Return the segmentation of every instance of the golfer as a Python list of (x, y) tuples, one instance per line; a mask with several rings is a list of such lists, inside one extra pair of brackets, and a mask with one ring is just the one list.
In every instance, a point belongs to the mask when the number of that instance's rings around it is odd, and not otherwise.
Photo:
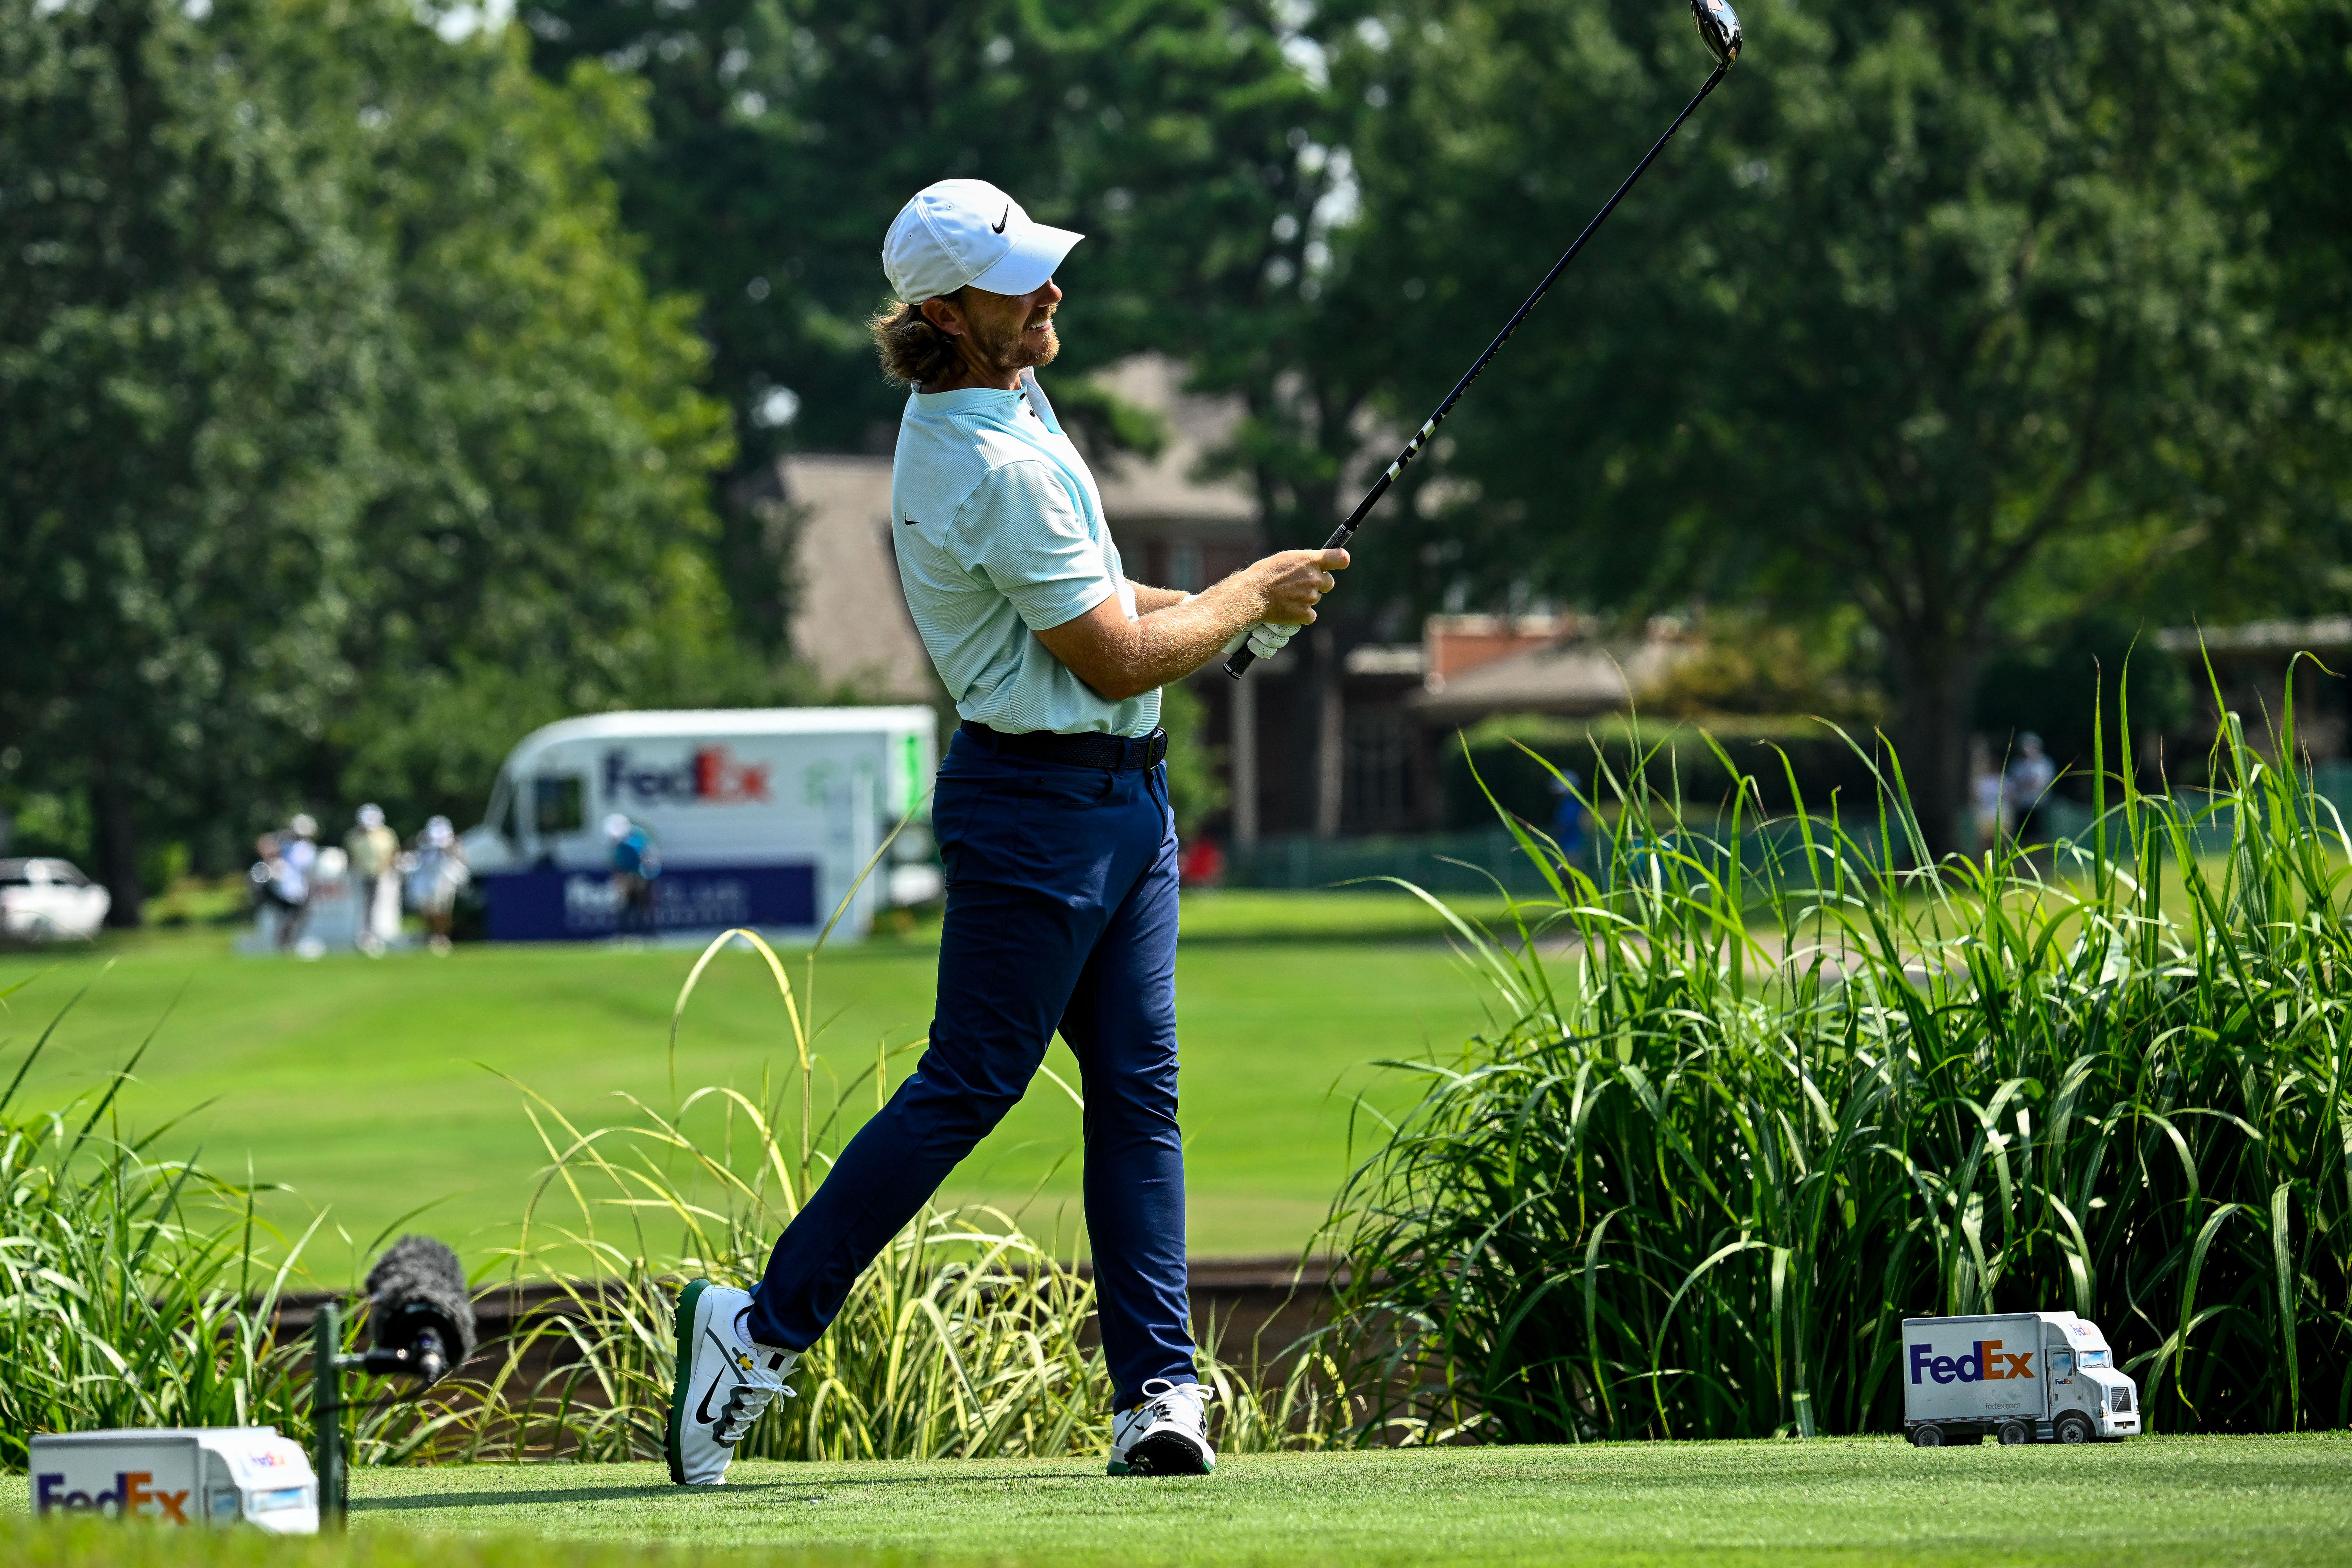
[(892, 530), (907, 605), (963, 720), (939, 773), (932, 821), (949, 885), (934, 1016), (926, 1054), (887, 1106), (858, 1132), (779, 1241), (755, 1291), (696, 1281), (680, 1292), (667, 1454), (677, 1484), (721, 1484), (731, 1453), (843, 1305), (856, 1278), (1024, 1092), (1057, 1028), (1076, 1057), (1084, 1084), (1085, 1192), (1104, 1348), (1116, 1394), (1110, 1473), (1201, 1474), (1213, 1464), (1190, 1334), (1173, 984), (1179, 882), (1158, 692), (1248, 637), (1261, 658), (1278, 651), (1349, 562), (1345, 551), (1289, 552), (1267, 558), (1195, 595), (1140, 585), (1125, 577), (1094, 480), (1033, 374), (1057, 355), (1055, 270), (1082, 236), (1040, 225), (992, 184), (964, 178), (929, 185), (904, 206), (885, 237), (882, 264), (898, 303), (870, 322), (885, 373), (910, 385), (895, 454)]

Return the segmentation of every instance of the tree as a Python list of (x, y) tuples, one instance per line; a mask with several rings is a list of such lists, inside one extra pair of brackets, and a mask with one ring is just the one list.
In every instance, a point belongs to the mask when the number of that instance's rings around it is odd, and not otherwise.
[(689, 298), (656, 295), (640, 271), (607, 167), (647, 135), (640, 86), (587, 60), (553, 84), (533, 75), (519, 34), (447, 44), (397, 4), (276, 0), (253, 18), (276, 17), (256, 55), (289, 113), (330, 137), (370, 245), (388, 260), (394, 310), (376, 437), (384, 459), (358, 531), (346, 593), (357, 606), (342, 644), (357, 679), (306, 760), (309, 789), (320, 799), (378, 799), (401, 820), (480, 806), (506, 749), (528, 729), (567, 714), (634, 703), (754, 704), (803, 689), (795, 676), (740, 649), (714, 567), (709, 480), (732, 457), (724, 408), (695, 391), (709, 362)]
[(730, 0), (651, 8), (621, 0), (544, 0), (523, 10), (540, 70), (564, 81), (581, 62), (613, 62), (646, 84), (651, 135), (617, 152), (613, 163), (655, 287), (698, 299), (698, 327), (710, 348), (709, 386), (732, 411), (737, 453), (715, 496), (724, 531), (719, 558), (746, 628), (772, 649), (786, 642), (788, 542), (766, 480), (774, 458), (793, 447), (854, 451), (888, 443), (901, 397), (876, 372), (863, 319), (881, 298), (880, 237), (906, 195), (938, 177), (979, 173), (1019, 192), (1034, 216), (1052, 223), (1069, 216), (1072, 192), (1055, 176), (1066, 104), (1031, 7), (1010, 0), (941, 6), (919, 0), (868, 0), (822, 5), (790, 0)]
[(364, 487), (379, 367), (371, 350), (391, 308), (383, 272), (352, 234), (349, 209), (331, 176), (307, 163), (300, 137), (172, 0), (95, 0), (59, 7), (32, 0), (0, 0), (0, 728), (42, 784), (88, 794), (98, 872), (114, 892), (113, 922), (139, 920), (141, 824), (256, 785), (276, 734), (317, 726), (341, 676), (344, 603), (329, 590), (349, 560)]
[[(1353, 189), (1340, 111), (1324, 66), (1343, 13), (1249, 0), (1120, 0), (1115, 3), (743, 0), (650, 9), (620, 0), (546, 0), (525, 13), (541, 70), (558, 75), (583, 58), (621, 60), (650, 85), (653, 141), (619, 164), (630, 220), (646, 235), (654, 277), (702, 296), (716, 390), (734, 405), (740, 458), (729, 483), (740, 499), (786, 443), (824, 449), (887, 449), (903, 395), (876, 374), (861, 319), (883, 299), (878, 239), (908, 195), (936, 178), (971, 174), (1005, 186), (1039, 219), (1088, 234), (1066, 269), (1065, 357), (1052, 375), (1055, 396), (1100, 450), (1149, 437), (1082, 375), (1126, 353), (1157, 349), (1191, 363), (1197, 389), (1240, 395), (1248, 416), (1226, 460), (1256, 489), (1270, 534), (1286, 544), (1318, 539), (1330, 529), (1340, 472), (1362, 443), (1358, 420), (1385, 353), (1340, 325), (1329, 289), (1342, 274), (1331, 242)], [(744, 603), (781, 577), (773, 527), (740, 503), (726, 511), (730, 585)], [(1304, 652), (1317, 706), (1337, 690), (1338, 638)], [(782, 598), (761, 612), (772, 636), (782, 637)]]
[[(1462, 487), (1439, 523), (1462, 529), (1458, 577), (1497, 593), (1509, 582), (1625, 605), (1689, 595), (1762, 595), (1787, 607), (1857, 603), (1878, 635), (1897, 707), (1894, 728), (1931, 846), (1953, 844), (1965, 785), (1967, 725), (1979, 673), (2024, 592), (2071, 581), (2081, 594), (2114, 596), (2195, 545), (2277, 405), (2260, 289), (2246, 262), (2254, 215), (2242, 182), (2249, 138), (2228, 111), (2236, 41), (2226, 13), (2187, 5), (1887, 3), (1819, 10), (1775, 3), (1748, 7), (1748, 56), (1604, 234), (1457, 429), (1444, 471)], [(1391, 253), (1439, 298), (1506, 300), (1597, 203), (1691, 89), (1706, 62), (1663, 10), (1591, 0), (1542, 0), (1405, 13), (1386, 28), (1398, 40), (1442, 37), (1471, 57), (1454, 73), (1412, 55), (1388, 65), (1403, 113), (1365, 152), (1368, 222), (1409, 234), (1411, 211), (1441, 243)]]
[(736, 652), (709, 557), (709, 476), (729, 458), (723, 411), (694, 392), (705, 355), (682, 302), (654, 297), (635, 267), (603, 161), (643, 130), (633, 87), (590, 63), (560, 85), (538, 81), (510, 38), (445, 43), (400, 0), (218, 0), (201, 22), (171, 0), (0, 0), (0, 156), (11, 171), (0, 205), (0, 734), (40, 785), (88, 792), (99, 866), (124, 923), (138, 919), (142, 838), (263, 822), (293, 804), (373, 796), (408, 817), (479, 801), (500, 752), (533, 721), (625, 701), (766, 698), (791, 678)]
[[(712, 348), (712, 386), (735, 410), (739, 458), (729, 482), (740, 500), (785, 448), (888, 450), (903, 394), (877, 374), (862, 321), (884, 298), (878, 240), (907, 195), (935, 179), (983, 176), (1014, 193), (1035, 217), (1089, 234), (1071, 265), (1056, 398), (1101, 444), (1141, 439), (1139, 430), (1073, 375), (1143, 348), (1223, 356), (1203, 377), (1219, 389), (1277, 373), (1263, 347), (1284, 329), (1285, 289), (1312, 275), (1302, 256), (1321, 245), (1313, 209), (1333, 183), (1316, 88), (1285, 53), (1301, 36), (1265, 4), (1129, 0), (1108, 5), (984, 0), (942, 5), (927, 0), (738, 0), (648, 8), (622, 0), (544, 0), (524, 11), (540, 68), (558, 79), (579, 59), (615, 60), (647, 82), (653, 138), (617, 163), (630, 223), (646, 236), (653, 278), (703, 300), (700, 325)], [(728, 507), (730, 584), (747, 605), (782, 577), (775, 531), (757, 508)], [(757, 614), (769, 635), (781, 638), (785, 606), (775, 595)]]

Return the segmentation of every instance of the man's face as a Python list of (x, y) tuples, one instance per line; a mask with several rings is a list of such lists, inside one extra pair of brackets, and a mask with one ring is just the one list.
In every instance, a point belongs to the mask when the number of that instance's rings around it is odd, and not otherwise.
[(1060, 343), (1052, 320), (1063, 294), (1050, 279), (1037, 289), (1022, 296), (1004, 296), (972, 288), (965, 289), (961, 300), (966, 351), (982, 370), (1008, 375), (1023, 368), (1046, 365), (1057, 356)]

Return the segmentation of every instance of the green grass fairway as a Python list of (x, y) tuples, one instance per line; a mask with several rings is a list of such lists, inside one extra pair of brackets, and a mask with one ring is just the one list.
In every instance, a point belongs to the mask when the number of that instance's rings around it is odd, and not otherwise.
[[(147, 1130), (210, 1100), (161, 1145), (228, 1173), (290, 1184), (298, 1197), (276, 1204), (281, 1220), (323, 1205), (356, 1250), (410, 1207), (446, 1197), (419, 1222), (476, 1258), (510, 1239), (542, 1154), (509, 1075), (589, 1126), (629, 1118), (619, 1090), (669, 1105), (666, 1041), (671, 1008), (695, 952), (589, 946), (462, 946), (452, 957), (330, 958), (314, 963), (234, 957), (220, 931), (145, 933), (95, 952), (0, 953), (0, 986), (55, 964), (55, 970), (0, 1006), (0, 1075), (12, 1075), (25, 1050), (77, 989), (90, 988), (26, 1081), (35, 1103), (56, 1104), (105, 1079), (170, 1012), (122, 1102), (127, 1125)], [(1351, 1093), (1372, 1080), (1362, 1063), (1457, 1041), (1485, 1017), (1479, 985), (1438, 938), (1435, 918), (1402, 896), (1219, 893), (1189, 904), (1178, 976), (1193, 1251), (1203, 1256), (1275, 1252), (1298, 1247), (1325, 1212), (1346, 1165)], [(933, 1006), (933, 933), (827, 951), (818, 964), (815, 1004), (824, 1068), (845, 1081), (873, 1061), (877, 1047), (919, 1040)], [(1022, 1207), (1033, 1231), (1074, 1235), (1078, 1216), (1077, 1108), (1042, 1077), (1023, 1105), (956, 1174), (946, 1195)], [(678, 1087), (729, 1084), (757, 1093), (762, 1071), (792, 1059), (783, 1012), (763, 964), (743, 951), (717, 960), (689, 1007), (680, 1038)], [(331, 1277), (348, 1250), (331, 1239), (314, 1266)], [(1058, 1046), (1048, 1064), (1075, 1085), (1075, 1063)], [(849, 1108), (852, 1126), (874, 1108), (870, 1084)], [(892, 1060), (893, 1082), (913, 1066), (911, 1051)]]
[[(362, 1472), (356, 1479), (351, 1561), (365, 1564), (490, 1563), (522, 1568), (625, 1562), (593, 1549), (549, 1549), (520, 1536), (684, 1548), (704, 1562), (782, 1561), (1025, 1564), (1674, 1564), (1866, 1565), (2338, 1564), (2352, 1563), (2352, 1439), (2333, 1436), (2283, 1438), (2151, 1438), (2082, 1448), (1913, 1450), (1893, 1439), (1432, 1450), (1227, 1458), (1213, 1478), (1168, 1481), (1107, 1479), (1096, 1464), (1069, 1461), (740, 1465), (723, 1491), (688, 1494), (667, 1486), (656, 1466), (442, 1468)], [(45, 1568), (99, 1562), (97, 1536), (79, 1554), (0, 1535), (12, 1558)], [(478, 1551), (413, 1540), (446, 1531), (508, 1538)], [(334, 1562), (339, 1553), (295, 1546), (274, 1559)], [(142, 1552), (142, 1562), (196, 1555)]]

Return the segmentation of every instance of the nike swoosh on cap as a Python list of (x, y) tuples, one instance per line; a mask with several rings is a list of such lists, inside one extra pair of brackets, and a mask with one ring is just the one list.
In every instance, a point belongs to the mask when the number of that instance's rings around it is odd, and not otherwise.
[(992, 226), (992, 232), (999, 234), (1003, 233), (1006, 224), (1009, 220), (1010, 209), (1008, 205), (997, 225)]

